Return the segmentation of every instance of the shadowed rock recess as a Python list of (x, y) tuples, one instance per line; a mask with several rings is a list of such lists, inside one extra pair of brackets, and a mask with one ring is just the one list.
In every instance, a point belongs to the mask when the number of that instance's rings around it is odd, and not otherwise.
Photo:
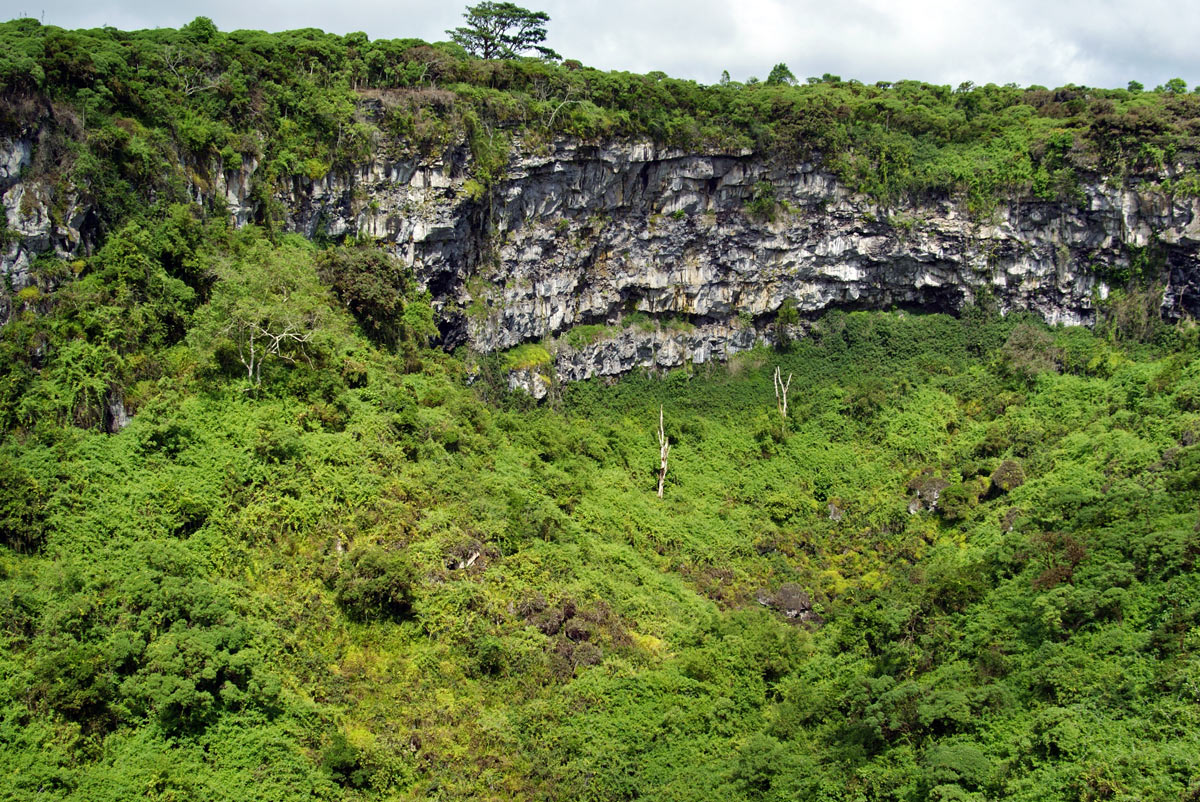
[[(515, 146), (505, 175), (482, 192), (469, 184), (472, 164), (465, 145), (435, 160), (367, 163), (351, 174), (330, 174), (316, 182), (297, 177), (275, 197), (285, 207), (285, 228), (311, 236), (365, 235), (382, 240), (415, 271), (435, 297), (444, 343), (490, 353), (541, 340), (552, 361), (514, 370), (509, 383), (541, 397), (552, 383), (718, 359), (776, 338), (778, 312), (790, 299), (798, 313), (794, 335), (823, 310), (905, 308), (954, 313), (986, 294), (1004, 311), (1031, 309), (1052, 323), (1091, 324), (1109, 288), (1100, 277), (1120, 274), (1148, 253), (1165, 290), (1161, 310), (1168, 319), (1200, 314), (1200, 200), (1113, 181), (1084, 182), (1077, 204), (1018, 199), (974, 215), (948, 197), (887, 207), (850, 191), (815, 163), (787, 163), (752, 153), (697, 155), (634, 141), (596, 145), (562, 141), (535, 149)], [(32, 151), (30, 140), (0, 142), (0, 184), (9, 226), (1, 264), (13, 291), (29, 283), (31, 257), (47, 249), (67, 257), (92, 244), (87, 204), (21, 181)], [(223, 199), (239, 226), (256, 217), (251, 196), (256, 163), (221, 172), (213, 190), (194, 189), (196, 200)]]

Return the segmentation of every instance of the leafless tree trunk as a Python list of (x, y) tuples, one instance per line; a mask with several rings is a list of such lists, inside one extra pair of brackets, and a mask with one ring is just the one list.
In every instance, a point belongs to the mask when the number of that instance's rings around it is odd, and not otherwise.
[(582, 101), (571, 99), (571, 96), (574, 92), (574, 86), (568, 87), (564, 98), (554, 109), (545, 125), (547, 132), (551, 131), (555, 119), (560, 111), (567, 105), (574, 103), (579, 103)]
[(670, 447), (669, 440), (665, 434), (664, 426), (663, 409), (660, 404), (660, 423), (658, 433), (658, 439), (660, 447), (660, 469), (657, 492), (658, 498), (663, 498), (664, 483), (668, 465), (668, 455)]
[(189, 63), (188, 58), (173, 46), (167, 46), (163, 56), (163, 62), (168, 71), (180, 81), (181, 89), (185, 95), (190, 96), (198, 92), (216, 88), (220, 85), (220, 76), (215, 74), (215, 66), (210, 63), (206, 65), (208, 72)]
[(312, 328), (306, 329), (297, 324), (288, 324), (280, 331), (272, 332), (258, 323), (235, 320), (226, 325), (226, 332), (236, 338), (239, 360), (247, 370), (247, 377), (254, 390), (261, 386), (261, 368), (264, 361), (271, 356), (277, 356), (291, 363), (296, 363), (296, 358), (282, 350), (286, 344), (292, 343), (300, 347), (301, 356), (311, 364), (307, 354), (303, 350), (303, 346), (310, 341), (314, 333)]
[(783, 429), (786, 433), (787, 423), (788, 395), (792, 378), (792, 373), (790, 373), (785, 383), (782, 379), (780, 367), (776, 366), (773, 378), (778, 410), (781, 417), (781, 421)]

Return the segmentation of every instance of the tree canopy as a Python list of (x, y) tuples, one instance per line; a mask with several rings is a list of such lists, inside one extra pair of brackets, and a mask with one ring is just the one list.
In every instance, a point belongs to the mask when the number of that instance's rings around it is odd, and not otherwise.
[(0, 105), (0, 133), (10, 136), (35, 127), (39, 108), (71, 112), (59, 125), (44, 127), (29, 174), (65, 176), (96, 209), (102, 231), (110, 234), (143, 204), (188, 198), (181, 161), (216, 181), (215, 171), (256, 162), (257, 222), (269, 228), (280, 222), (267, 198), (297, 175), (309, 180), (350, 169), (377, 155), (396, 158), (435, 153), (470, 138), (477, 168), (504, 164), (511, 133), (592, 140), (626, 136), (705, 153), (747, 149), (820, 162), (850, 188), (889, 203), (918, 193), (964, 197), (975, 212), (986, 212), (1005, 197), (1033, 194), (1043, 200), (1079, 201), (1078, 183), (1087, 176), (1162, 183), (1163, 190), (1184, 195), (1200, 193), (1195, 163), (1200, 147), (1200, 97), (1179, 81), (1155, 90), (995, 85), (948, 87), (906, 80), (865, 84), (828, 73), (791, 85), (785, 64), (762, 81), (725, 80), (711, 86), (654, 73), (603, 72), (569, 60), (561, 65), (537, 58), (513, 58), (544, 38), (546, 15), (505, 3), (473, 5), (457, 42), (428, 43), (415, 39), (371, 40), (362, 32), (339, 36), (311, 29), (284, 32), (220, 31), (203, 17), (178, 30), (123, 32), (111, 28), (70, 32), (29, 19), (0, 23), (0, 93), (13, 100)]
[(773, 86), (780, 85), (794, 85), (798, 81), (786, 64), (781, 62), (775, 65), (769, 73), (766, 83)]
[(461, 45), (471, 54), (483, 59), (512, 59), (531, 49), (545, 58), (558, 60), (560, 56), (553, 50), (542, 45), (547, 35), (545, 25), (550, 19), (546, 13), (527, 10), (509, 2), (498, 3), (488, 0), (471, 7), (463, 14), (468, 24), (446, 31), (455, 42)]

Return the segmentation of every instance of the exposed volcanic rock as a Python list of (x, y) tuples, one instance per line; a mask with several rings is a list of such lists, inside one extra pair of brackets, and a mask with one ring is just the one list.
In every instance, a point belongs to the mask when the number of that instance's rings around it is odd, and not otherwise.
[[(439, 159), (369, 163), (350, 174), (330, 174), (316, 181), (297, 177), (277, 193), (289, 229), (308, 235), (368, 235), (382, 240), (415, 271), (434, 296), (445, 343), (490, 352), (544, 339), (554, 362), (512, 378), (514, 384), (544, 395), (550, 379), (571, 380), (622, 373), (640, 366), (667, 367), (725, 357), (776, 337), (775, 320), (783, 304), (794, 305), (800, 322), (830, 308), (903, 308), (956, 312), (986, 292), (1002, 310), (1032, 309), (1051, 322), (1090, 324), (1109, 289), (1100, 278), (1127, 269), (1138, 250), (1154, 245), (1163, 262), (1165, 316), (1200, 315), (1200, 199), (1174, 198), (1147, 185), (1084, 184), (1081, 205), (1027, 199), (1001, 202), (989, 213), (972, 215), (948, 197), (888, 207), (847, 190), (832, 174), (811, 163), (787, 163), (752, 153), (697, 155), (632, 141), (595, 145), (561, 142), (535, 150), (516, 148), (505, 176), (486, 192), (471, 191), (469, 151), (460, 146)], [(20, 139), (0, 142), (0, 183), (8, 226), (0, 264), (13, 291), (29, 283), (31, 257), (47, 249), (67, 257), (90, 245), (87, 206), (21, 180), (31, 143)], [(211, 189), (238, 225), (255, 218), (251, 190), (256, 164), (217, 174)]]

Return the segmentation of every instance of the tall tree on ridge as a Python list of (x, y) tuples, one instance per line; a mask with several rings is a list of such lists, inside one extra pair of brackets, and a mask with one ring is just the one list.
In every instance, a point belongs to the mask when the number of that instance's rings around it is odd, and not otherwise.
[(493, 2), (486, 0), (474, 6), (469, 6), (464, 14), (467, 25), (446, 31), (456, 43), (460, 44), (474, 56), (484, 59), (510, 59), (519, 57), (525, 51), (534, 50), (544, 58), (557, 60), (561, 57), (553, 50), (542, 45), (547, 35), (545, 25), (550, 17), (544, 12), (535, 12), (520, 7), (510, 2)]

